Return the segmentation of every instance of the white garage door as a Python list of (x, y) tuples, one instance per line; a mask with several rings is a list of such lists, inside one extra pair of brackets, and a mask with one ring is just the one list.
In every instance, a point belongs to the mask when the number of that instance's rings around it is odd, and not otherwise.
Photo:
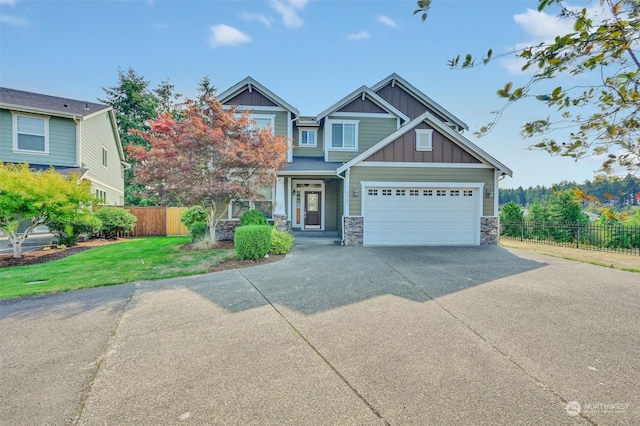
[(364, 188), (364, 245), (479, 245), (480, 210), (482, 193), (478, 187), (414, 187), (377, 186)]

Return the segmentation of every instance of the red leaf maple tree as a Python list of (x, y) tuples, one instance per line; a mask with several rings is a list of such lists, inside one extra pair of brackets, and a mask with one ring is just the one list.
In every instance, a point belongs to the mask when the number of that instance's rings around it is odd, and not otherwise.
[(270, 128), (258, 130), (247, 112), (239, 116), (234, 108), (225, 111), (217, 99), (211, 97), (202, 102), (186, 101), (179, 114), (162, 114), (149, 123), (150, 132), (137, 132), (149, 143), (150, 149), (129, 144), (127, 151), (136, 161), (134, 168), (135, 176), (134, 181), (143, 185), (164, 204), (189, 206), (201, 205), (209, 211), (210, 236), (215, 242), (215, 225), (226, 214), (230, 201), (260, 199), (258, 189), (275, 185), (276, 171), (280, 169), (286, 160), (288, 146), (286, 137), (273, 135)]

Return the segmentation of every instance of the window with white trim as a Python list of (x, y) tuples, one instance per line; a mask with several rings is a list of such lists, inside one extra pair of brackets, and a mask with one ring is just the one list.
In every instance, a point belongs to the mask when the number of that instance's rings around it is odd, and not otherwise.
[(464, 190), (463, 192), (463, 196), (473, 196), (473, 191), (471, 190)]
[(409, 195), (412, 196), (419, 196), (419, 190), (417, 189), (410, 189)]
[(299, 145), (302, 147), (313, 147), (317, 146), (317, 130), (305, 130), (301, 129), (300, 134)]
[(433, 151), (432, 140), (433, 129), (416, 129), (416, 151)]
[(229, 219), (239, 219), (247, 211), (251, 209), (256, 209), (262, 211), (265, 215), (265, 217), (269, 219), (273, 217), (273, 200), (274, 196), (272, 186), (258, 191), (261, 196), (261, 199), (251, 200), (232, 200), (229, 210)]
[[(273, 134), (275, 134), (275, 114), (249, 114), (249, 120), (253, 120), (254, 124), (253, 122), (249, 127), (253, 130), (259, 131), (264, 129), (270, 126)], [(242, 116), (242, 114), (236, 114), (237, 119)]]
[(325, 131), (325, 135), (328, 140), (327, 146), (331, 149), (336, 150), (357, 150), (358, 146), (358, 129), (359, 121), (355, 120), (327, 120)]
[(108, 152), (106, 148), (102, 147), (102, 164), (104, 167), (108, 167)]
[(49, 122), (49, 118), (15, 114), (13, 116), (14, 140), (14, 150), (21, 151), (26, 151), (36, 153), (49, 153), (48, 126)]
[(95, 196), (101, 204), (106, 204), (106, 200), (107, 196), (106, 191), (100, 190), (101, 189), (96, 189), (95, 192)]

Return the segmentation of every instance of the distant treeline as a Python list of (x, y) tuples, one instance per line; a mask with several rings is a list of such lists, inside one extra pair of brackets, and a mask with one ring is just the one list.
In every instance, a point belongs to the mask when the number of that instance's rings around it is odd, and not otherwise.
[(563, 181), (551, 187), (540, 186), (525, 188), (520, 187), (513, 189), (500, 189), (499, 194), (499, 201), (502, 206), (511, 201), (524, 207), (531, 205), (535, 201), (541, 201), (552, 195), (555, 189), (559, 191), (564, 190), (571, 190), (577, 187), (583, 192), (598, 199), (603, 205), (607, 205), (612, 207), (621, 208), (640, 204), (640, 178), (636, 178), (628, 174), (624, 179), (612, 179), (593, 181), (588, 180), (580, 184), (569, 181)]

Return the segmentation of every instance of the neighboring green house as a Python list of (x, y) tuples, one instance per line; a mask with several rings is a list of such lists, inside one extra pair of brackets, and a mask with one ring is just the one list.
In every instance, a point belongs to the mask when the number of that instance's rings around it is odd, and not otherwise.
[(371, 87), (363, 86), (315, 116), (302, 116), (297, 109), (249, 76), (217, 97), (228, 108), (235, 106), (238, 112), (249, 110), (259, 127), (271, 126), (275, 134), (288, 136), (290, 142), (287, 163), (279, 172), (274, 188), (265, 192), (266, 201), (239, 200), (232, 203), (228, 219), (235, 220), (250, 207), (260, 208), (270, 216), (283, 218), (295, 230), (335, 230), (340, 234), (344, 245), (462, 245), (497, 244), (499, 223), (498, 208), (498, 183), (503, 177), (512, 175), (512, 171), (462, 135), (468, 126), (395, 73)]
[(79, 172), (82, 178), (91, 181), (93, 194), (105, 204), (116, 205), (124, 205), (124, 169), (128, 166), (125, 160), (112, 107), (105, 105), (4, 88), (0, 88), (0, 161), (7, 163), (27, 163), (34, 169), (47, 169), (52, 166), (62, 174), (67, 175), (72, 172)]

